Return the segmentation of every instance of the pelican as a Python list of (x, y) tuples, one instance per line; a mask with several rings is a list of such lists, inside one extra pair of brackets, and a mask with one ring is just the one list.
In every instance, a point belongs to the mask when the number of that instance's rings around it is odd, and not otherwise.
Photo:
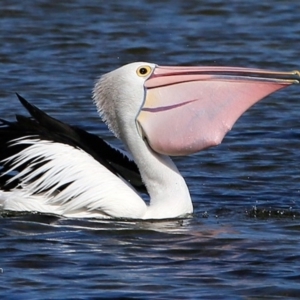
[[(187, 184), (169, 156), (185, 156), (219, 144), (238, 118), (249, 108), (267, 95), (296, 83), (300, 82), (300, 71), (283, 72), (237, 67), (206, 67), (202, 66), (178, 67), (159, 66), (153, 63), (137, 62), (123, 66), (104, 75), (96, 82), (93, 92), (93, 100), (102, 119), (117, 138), (123, 142), (128, 155), (114, 148), (100, 138), (74, 126), (68, 125), (51, 117), (18, 95), (19, 99), (31, 116), (16, 115), (16, 121), (1, 120), (0, 131), (0, 158), (1, 162), (0, 193), (0, 206), (2, 210), (40, 212), (78, 218), (88, 217), (95, 218), (155, 219), (187, 217), (194, 211)], [(145, 202), (139, 195), (139, 191), (147, 191), (151, 200)]]

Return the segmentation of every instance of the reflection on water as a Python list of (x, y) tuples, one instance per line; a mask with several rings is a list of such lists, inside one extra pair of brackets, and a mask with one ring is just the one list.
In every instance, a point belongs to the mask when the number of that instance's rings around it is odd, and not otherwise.
[[(200, 294), (206, 298), (219, 297), (223, 298), (247, 294), (252, 295), (268, 295), (272, 298), (277, 295), (295, 297), (299, 292), (297, 284), (299, 277), (299, 256), (295, 250), (298, 245), (299, 225), (290, 220), (255, 220), (228, 211), (228, 215), (217, 218), (196, 218), (178, 221), (146, 222), (113, 222), (97, 220), (75, 220), (39, 215), (15, 215), (2, 219), (2, 238), (7, 246), (0, 251), (4, 264), (2, 277), (4, 283), (12, 280), (9, 285), (19, 286), (15, 293), (27, 291), (29, 295), (38, 298), (41, 292), (46, 291), (50, 288), (52, 297), (62, 297), (62, 291), (67, 292), (66, 300), (74, 298), (73, 289), (78, 288), (79, 298), (87, 295), (97, 298), (100, 294), (115, 298), (125, 294), (140, 299), (146, 296), (158, 298), (173, 297), (175, 292), (193, 298)], [(9, 292), (6, 284), (2, 284), (3, 291)]]
[[(176, 163), (187, 180), (195, 206), (195, 214), (189, 219), (155, 222), (86, 220), (68, 219), (37, 214), (2, 213), (0, 217), (0, 295), (5, 299), (102, 299), (114, 298), (133, 299), (298, 299), (300, 291), (299, 244), (299, 163), (300, 159), (299, 86), (294, 86), (271, 96), (255, 106), (241, 118), (219, 147), (185, 158), (175, 158)], [(67, 122), (79, 125), (118, 144), (100, 121), (90, 97), (94, 80), (103, 73), (131, 61), (148, 61), (160, 64), (185, 65), (231, 65), (275, 69), (286, 71), (299, 68), (299, 1), (284, 2), (276, 0), (271, 3), (259, 1), (244, 2), (204, 1), (148, 1), (138, 0), (133, 2), (115, 1), (100, 2), (79, 0), (68, 2), (37, 0), (28, 5), (24, 2), (4, 0), (0, 12), (0, 76), (1, 118), (11, 118), (23, 110), (13, 94), (17, 92), (52, 115)]]

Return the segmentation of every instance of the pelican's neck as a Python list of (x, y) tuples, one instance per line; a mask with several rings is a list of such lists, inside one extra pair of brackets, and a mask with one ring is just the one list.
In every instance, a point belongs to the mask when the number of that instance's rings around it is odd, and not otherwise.
[(124, 139), (128, 148), (139, 168), (143, 180), (146, 186), (150, 196), (150, 203), (146, 212), (145, 219), (166, 218), (171, 218), (181, 216), (192, 213), (193, 208), (188, 188), (184, 179), (179, 172), (176, 166), (170, 158), (170, 157), (156, 153), (141, 139), (136, 131), (132, 136), (132, 131), (131, 134)]

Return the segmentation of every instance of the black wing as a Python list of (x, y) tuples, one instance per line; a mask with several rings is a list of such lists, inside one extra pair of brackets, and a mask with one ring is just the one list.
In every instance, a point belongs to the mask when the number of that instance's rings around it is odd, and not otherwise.
[[(100, 163), (112, 172), (122, 177), (140, 192), (147, 193), (136, 164), (121, 152), (111, 146), (99, 137), (75, 126), (69, 125), (51, 117), (36, 107), (25, 100), (24, 98), (17, 94), (20, 101), (30, 114), (31, 118), (20, 115), (16, 115), (16, 122), (10, 122), (0, 119), (0, 161), (17, 153), (29, 145), (12, 145), (11, 141), (22, 137), (29, 136), (36, 138), (53, 141), (54, 142), (67, 144), (74, 147), (80, 148), (91, 155), (94, 159)], [(17, 182), (6, 184), (11, 175), (1, 175), (0, 182), (1, 187), (7, 190), (16, 186)], [(10, 166), (9, 164), (2, 164), (2, 173), (8, 170)], [(21, 169), (26, 166), (20, 166)]]

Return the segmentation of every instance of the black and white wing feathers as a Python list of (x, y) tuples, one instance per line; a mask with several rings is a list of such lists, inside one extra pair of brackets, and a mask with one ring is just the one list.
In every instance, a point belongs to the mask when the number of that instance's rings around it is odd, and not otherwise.
[[(3, 190), (10, 190), (19, 185), (19, 179), (15, 175), (16, 172), (21, 172), (30, 165), (32, 172), (41, 166), (44, 162), (35, 161), (34, 165), (30, 160), (19, 164), (13, 168), (14, 173), (8, 172), (12, 167), (15, 161), (7, 158), (12, 157), (20, 152), (30, 146), (30, 143), (18, 142), (18, 140), (27, 139), (47, 141), (64, 144), (81, 149), (90, 155), (104, 167), (114, 174), (122, 178), (139, 191), (147, 193), (136, 164), (121, 152), (116, 149), (97, 136), (89, 133), (77, 127), (66, 124), (50, 116), (25, 100), (24, 98), (17, 94), (20, 101), (32, 117), (26, 117), (22, 115), (16, 115), (16, 122), (9, 122), (5, 120), (0, 120), (0, 157), (1, 165), (0, 188)], [(61, 185), (61, 191), (66, 185), (66, 183)]]

